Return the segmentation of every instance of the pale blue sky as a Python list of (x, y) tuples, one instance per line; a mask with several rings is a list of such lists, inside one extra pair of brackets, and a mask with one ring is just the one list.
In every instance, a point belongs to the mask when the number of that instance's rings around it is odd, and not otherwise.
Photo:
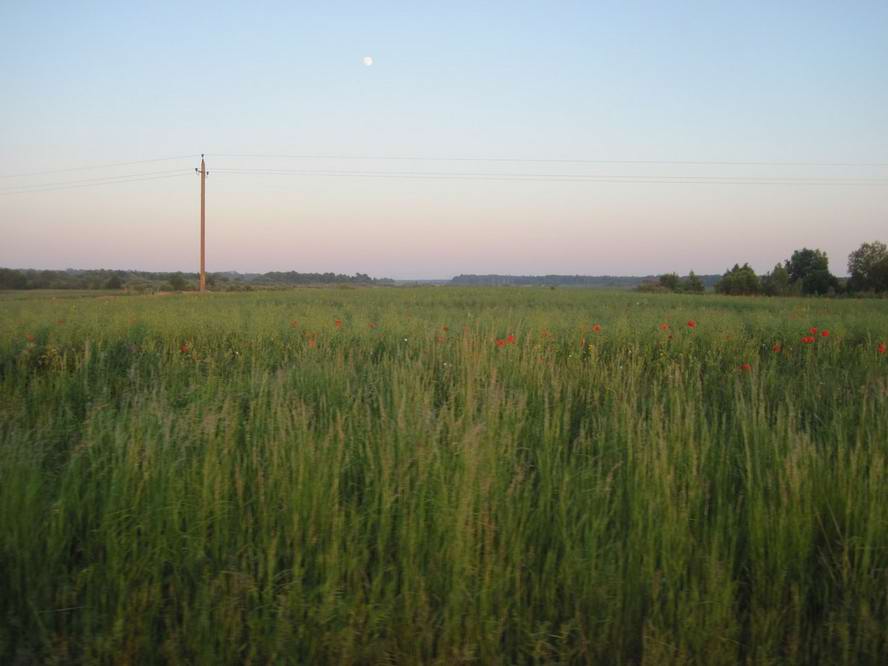
[[(865, 240), (888, 239), (888, 187), (663, 184), (434, 180), (226, 174), (224, 168), (371, 170), (494, 173), (563, 173), (612, 176), (863, 177), (888, 179), (886, 167), (852, 168), (752, 166), (303, 161), (222, 157), (239, 153), (607, 160), (775, 161), (888, 163), (888, 1), (872, 2), (776, 2), (228, 3), (3, 3), (0, 9), (0, 175), (208, 152), (208, 270), (361, 271), (396, 277), (444, 277), (463, 272), (633, 274), (666, 271), (720, 272), (738, 260), (765, 270), (800, 246), (821, 247), (829, 253), (833, 270), (842, 274), (847, 254)], [(196, 166), (192, 158), (173, 162), (0, 180), (0, 266), (197, 269), (197, 177), (19, 194), (3, 188)], [(360, 63), (365, 54), (375, 58), (372, 68)]]

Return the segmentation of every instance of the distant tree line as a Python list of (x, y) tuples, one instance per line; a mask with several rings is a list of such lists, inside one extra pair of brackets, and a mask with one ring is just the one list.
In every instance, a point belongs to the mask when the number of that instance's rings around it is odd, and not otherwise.
[(759, 277), (748, 264), (737, 265), (726, 271), (714, 288), (719, 293), (734, 295), (834, 295), (841, 294), (872, 295), (888, 293), (888, 247), (882, 242), (875, 241), (863, 244), (848, 256), (848, 279), (842, 280), (830, 273), (827, 254), (823, 250), (804, 248), (794, 251), (790, 258), (778, 264), (768, 273)]
[(885, 243), (875, 241), (863, 244), (848, 256), (848, 279), (839, 279), (830, 272), (827, 254), (823, 250), (804, 248), (794, 251), (790, 258), (778, 264), (769, 272), (759, 276), (748, 263), (736, 264), (709, 284), (711, 276), (705, 276), (702, 280), (691, 271), (687, 277), (681, 277), (675, 273), (661, 274), (656, 281), (648, 280), (639, 285), (639, 290), (653, 292), (702, 293), (707, 286), (713, 286), (717, 293), (733, 295), (801, 296), (806, 295), (879, 295), (888, 293), (888, 248)]
[[(691, 270), (687, 276), (682, 277), (675, 273), (668, 273), (660, 275), (656, 281), (649, 280), (642, 283), (639, 287), (639, 291), (650, 292), (667, 292), (697, 294), (701, 294), (705, 292), (706, 288), (705, 282)], [(715, 282), (711, 279), (716, 276), (706, 276), (712, 285)]]
[[(189, 291), (198, 289), (198, 273), (107, 270), (82, 270), (70, 269), (62, 271), (0, 268), (0, 289), (11, 290), (46, 289), (123, 290), (137, 292), (160, 291)], [(260, 274), (220, 273), (207, 273), (208, 288), (218, 291), (242, 291), (257, 288), (271, 288), (298, 285), (321, 284), (386, 285), (394, 284), (393, 280), (387, 278), (377, 279), (361, 273), (352, 276), (332, 273), (300, 273), (292, 271)]]
[(542, 286), (613, 287), (630, 288), (635, 287), (647, 280), (654, 280), (654, 276), (619, 276), (559, 275), (555, 274), (534, 276), (535, 275), (510, 275), (488, 274), (483, 275), (469, 274), (461, 274), (451, 279), (449, 284), (462, 286), (475, 285), (498, 286), (508, 285), (513, 286)]

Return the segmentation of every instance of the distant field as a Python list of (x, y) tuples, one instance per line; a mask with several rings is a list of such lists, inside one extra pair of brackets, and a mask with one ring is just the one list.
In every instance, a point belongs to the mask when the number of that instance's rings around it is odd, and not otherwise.
[(121, 296), (62, 293), (0, 294), (0, 663), (217, 664), (528, 663), (879, 664), (888, 662), (888, 376), (888, 301), (695, 297), (584, 290), (431, 288), (313, 289), (244, 294)]

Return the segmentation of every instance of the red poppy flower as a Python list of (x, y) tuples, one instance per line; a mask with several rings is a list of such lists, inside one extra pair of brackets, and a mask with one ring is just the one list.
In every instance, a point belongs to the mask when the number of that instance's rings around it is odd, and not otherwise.
[(502, 348), (506, 346), (506, 340), (504, 339), (496, 339), (496, 345), (498, 348)]
[(314, 338), (310, 338), (307, 343), (309, 348), (316, 348), (317, 344), (316, 340)]
[(31, 334), (27, 334), (25, 337), (28, 342), (33, 342), (35, 341), (35, 337)]
[(592, 331), (595, 333), (600, 333), (602, 329), (601, 325), (596, 323), (592, 327)]
[(334, 323), (336, 328), (341, 328), (342, 326), (342, 322), (340, 319), (336, 319)]
[(825, 329), (821, 331), (821, 336), (824, 337), (829, 337), (830, 335), (830, 331)]
[(367, 324), (370, 329), (374, 329), (376, 328), (376, 324), (372, 322), (371, 322)]
[(515, 344), (516, 340), (515, 336), (511, 334), (507, 336), (506, 341), (507, 344)]
[(746, 363), (741, 364), (740, 369), (741, 371), (746, 372), (750, 372), (752, 368), (750, 363), (746, 362)]
[(818, 331), (819, 330), (815, 327), (811, 327), (809, 330), (809, 332), (811, 335), (815, 335)]
[(885, 345), (887, 344), (883, 342), (878, 345), (878, 353), (883, 354), (885, 354), (888, 350), (888, 346)]
[(187, 343), (182, 343), (180, 346), (180, 353), (184, 354), (189, 352), (189, 347)]
[(444, 336), (438, 335), (440, 336), (436, 336), (436, 342), (441, 343), (442, 343), (446, 342), (446, 338)]
[(697, 326), (697, 322), (694, 320), (690, 320), (687, 322), (687, 326), (692, 329), (695, 329)]
[(299, 327), (299, 321), (297, 320), (291, 320), (290, 324), (291, 328), (295, 328), (294, 329)]
[(801, 342), (805, 344), (810, 344), (814, 342), (815, 342), (815, 338), (812, 336), (805, 336), (801, 338)]
[(779, 343), (775, 343), (772, 347), (772, 352), (775, 353), (781, 353), (782, 351), (782, 347)]
[(667, 323), (661, 323), (659, 326), (660, 330), (664, 331), (668, 330), (669, 326)]

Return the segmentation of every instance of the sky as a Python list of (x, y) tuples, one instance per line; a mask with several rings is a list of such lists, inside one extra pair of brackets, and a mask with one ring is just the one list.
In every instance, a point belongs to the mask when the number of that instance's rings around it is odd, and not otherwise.
[(144, 3), (0, 2), (0, 266), (197, 271), (199, 253), (199, 153), (207, 153), (207, 270), (257, 272), (276, 270), (359, 272), (402, 279), (444, 278), (463, 273), (641, 275), (667, 272), (720, 273), (739, 261), (764, 272), (802, 246), (826, 250), (833, 272), (844, 275), (848, 254), (866, 240), (888, 240), (888, 1), (849, 2), (426, 2)]

